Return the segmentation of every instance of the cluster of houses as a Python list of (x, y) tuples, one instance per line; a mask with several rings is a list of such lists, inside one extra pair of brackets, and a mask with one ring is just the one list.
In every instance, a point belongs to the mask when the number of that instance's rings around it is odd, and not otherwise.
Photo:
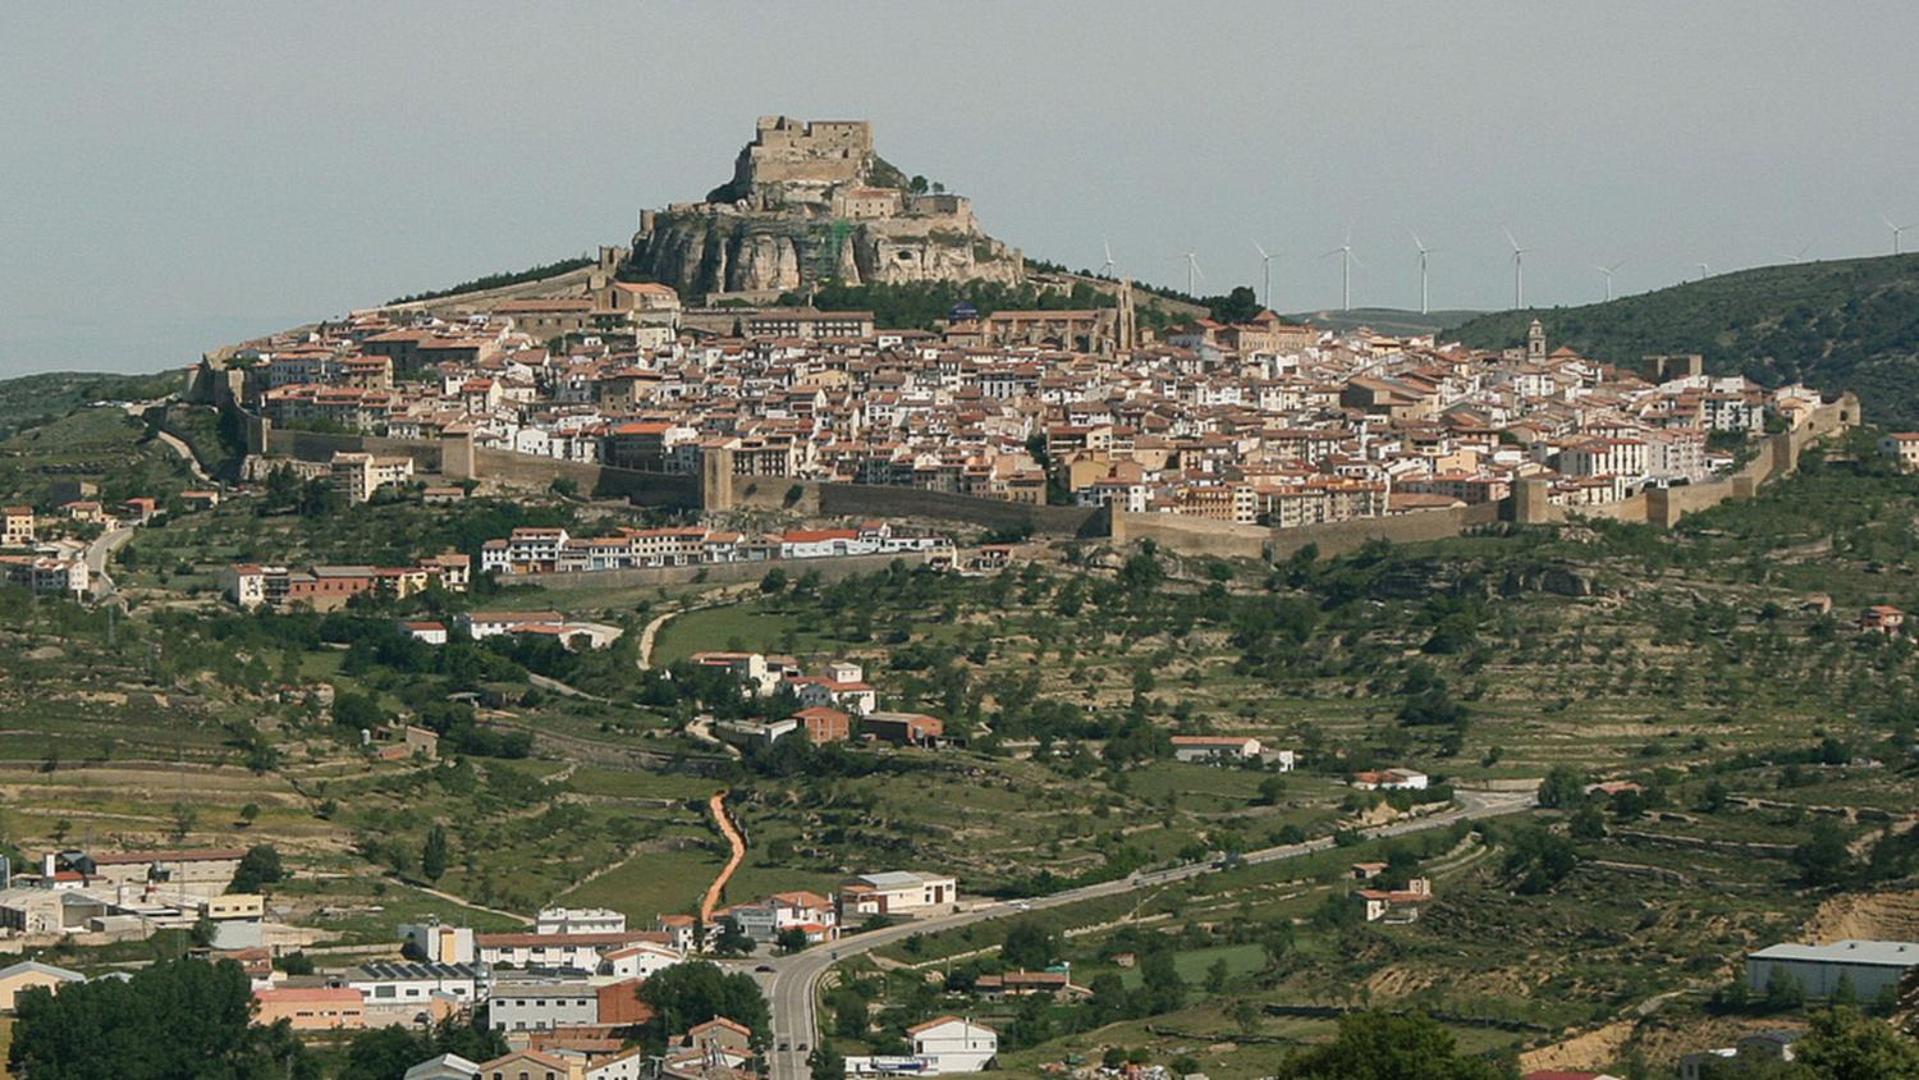
[[(82, 598), (95, 588), (99, 578), (86, 559), (86, 543), (70, 535), (41, 536), (44, 521), (32, 505), (20, 504), (0, 508), (0, 582), (32, 591), (39, 595)], [(134, 526), (148, 523), (161, 512), (156, 499), (142, 497), (127, 499), (111, 512), (102, 503), (90, 497), (96, 492), (93, 484), (81, 481), (62, 481), (55, 485), (52, 498), (58, 499), (59, 518), (72, 524)], [(183, 492), (182, 499), (189, 503), (218, 504), (219, 492), (208, 491)]]
[[(724, 909), (704, 928), (690, 915), (661, 914), (652, 929), (632, 930), (624, 913), (602, 908), (543, 909), (525, 931), (485, 932), (432, 920), (398, 926), (401, 956), (297, 975), (275, 969), (273, 957), (318, 943), (317, 931), (271, 923), (263, 895), (228, 893), (245, 851), (211, 849), (121, 853), (53, 852), (32, 871), (9, 876), (1, 859), (0, 934), (28, 947), (60, 943), (99, 944), (146, 937), (158, 929), (213, 926), (209, 957), (239, 962), (251, 979), (258, 1023), (286, 1022), (297, 1033), (334, 1033), (389, 1026), (415, 1028), (485, 1007), (486, 1023), (503, 1036), (513, 1053), (486, 1063), (439, 1056), (406, 1073), (411, 1077), (563, 1076), (573, 1080), (639, 1080), (640, 1076), (706, 1078), (744, 1074), (758, 1055), (751, 1030), (722, 1016), (690, 1027), (661, 1058), (629, 1047), (652, 1013), (638, 993), (644, 981), (698, 953), (733, 928), (757, 946), (791, 946), (794, 930), (809, 944), (836, 941), (842, 927), (951, 913), (960, 901), (956, 879), (948, 876), (899, 870), (848, 877), (830, 897), (807, 891), (782, 892)], [(916, 1073), (970, 1071), (985, 1061), (980, 1031), (956, 1039), (937, 1021), (914, 1030)], [(0, 1014), (9, 1011), (21, 990), (85, 981), (80, 973), (30, 960), (0, 969)]]
[[(557, 641), (571, 650), (608, 648), (624, 634), (623, 628), (612, 625), (569, 618), (556, 610), (536, 611), (472, 611), (459, 613), (452, 617), (452, 629), (474, 642), (502, 636), (543, 637)], [(445, 645), (450, 639), (451, 633), (446, 622), (438, 620), (402, 620), (399, 627), (414, 639), (433, 645)]]
[(400, 600), (436, 588), (463, 594), (470, 584), (470, 556), (449, 552), (424, 558), (411, 567), (382, 567), (359, 565), (315, 565), (304, 568), (246, 563), (229, 565), (221, 571), (219, 581), (223, 593), (236, 605), (249, 610), (264, 607), (276, 610), (303, 609), (322, 613), (343, 608), (356, 596), (377, 594)]
[(24, 945), (50, 945), (64, 940), (83, 945), (109, 945), (117, 942), (145, 940), (159, 930), (184, 930), (204, 923), (211, 926), (213, 947), (263, 955), (271, 948), (298, 948), (315, 940), (312, 930), (270, 921), (261, 894), (227, 892), (245, 852), (238, 849), (202, 849), (104, 853), (70, 849), (46, 853), (36, 867), (16, 871), (0, 857), (0, 937), (19, 938)]
[(481, 548), (481, 572), (505, 576), (522, 574), (676, 567), (844, 556), (922, 553), (951, 562), (953, 551), (952, 539), (940, 534), (903, 532), (886, 522), (873, 521), (849, 528), (797, 529), (751, 537), (737, 532), (697, 526), (647, 529), (621, 528), (605, 536), (575, 537), (560, 527), (520, 527), (505, 537), (486, 541)]
[(863, 667), (845, 659), (826, 664), (821, 674), (808, 676), (794, 658), (750, 652), (707, 651), (691, 654), (689, 662), (700, 667), (725, 671), (749, 698), (769, 697), (790, 690), (800, 706), (792, 715), (774, 719), (723, 720), (713, 725), (713, 735), (736, 746), (769, 745), (790, 735), (801, 734), (814, 745), (857, 740), (884, 743), (897, 747), (934, 748), (958, 744), (958, 738), (947, 734), (942, 720), (926, 714), (878, 709), (878, 692), (863, 680)]
[(878, 329), (871, 313), (749, 308), (704, 314), (684, 311), (670, 289), (640, 300), (603, 272), (585, 295), (501, 301), (458, 317), (382, 310), (244, 344), (226, 364), (243, 397), (278, 425), (320, 424), (414, 440), (469, 432), (478, 446), (562, 460), (697, 476), (708, 453), (728, 451), (736, 474), (909, 487), (1039, 504), (1058, 483), (1079, 503), (1285, 527), (1503, 499), (1518, 478), (1548, 479), (1552, 502), (1576, 506), (1618, 501), (1648, 486), (1695, 482), (1732, 459), (1707, 448), (1709, 434), (1760, 432), (1770, 414), (1789, 426), (1807, 421), (1820, 399), (1797, 385), (1768, 392), (1741, 377), (1708, 377), (1698, 356), (1649, 356), (1637, 371), (1549, 347), (1536, 322), (1524, 347), (1488, 352), (1423, 337), (1312, 330), (1264, 310), (1241, 324), (1199, 319), (1154, 342), (1087, 337), (1100, 312), (1004, 312), (982, 319), (958, 312), (937, 331)]

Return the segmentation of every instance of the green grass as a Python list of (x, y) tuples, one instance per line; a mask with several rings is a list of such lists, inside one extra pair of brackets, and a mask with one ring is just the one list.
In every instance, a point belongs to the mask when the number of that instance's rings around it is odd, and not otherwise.
[(655, 666), (667, 666), (696, 652), (728, 650), (738, 646), (750, 651), (777, 653), (783, 650), (783, 642), (790, 633), (800, 652), (832, 651), (835, 642), (816, 625), (809, 625), (796, 615), (758, 610), (754, 605), (729, 605), (692, 611), (675, 617), (666, 623), (656, 638), (653, 659)]

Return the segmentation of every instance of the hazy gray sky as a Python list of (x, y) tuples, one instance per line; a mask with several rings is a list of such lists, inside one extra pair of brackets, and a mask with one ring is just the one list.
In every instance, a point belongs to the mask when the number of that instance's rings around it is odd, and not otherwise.
[(1505, 225), (1527, 243), (1527, 297), (1533, 303), (1586, 303), (1603, 290), (1593, 264), (1622, 261), (1620, 291), (1652, 289), (1695, 273), (1783, 261), (1808, 243), (1812, 259), (1887, 252), (1881, 214), (1919, 223), (1919, 5), (1905, 3), (1216, 3), (433, 3), (33, 4), (13, 0), (0, 24), (0, 375), (63, 368), (143, 370), (186, 363), (219, 342), (629, 238), (639, 209), (698, 196), (723, 179), (759, 113), (874, 120), (881, 154), (971, 196), (986, 228), (1034, 256), (1097, 267), (1106, 235), (1123, 272), (1183, 285), (1178, 251), (1197, 250), (1208, 291), (1259, 280), (1254, 240), (1277, 252), (1274, 307), (1293, 311), (1338, 303), (1338, 260), (1317, 258), (1352, 230), (1356, 305), (1416, 305), (1415, 228), (1432, 248), (1433, 306), (1502, 307), (1512, 299)]

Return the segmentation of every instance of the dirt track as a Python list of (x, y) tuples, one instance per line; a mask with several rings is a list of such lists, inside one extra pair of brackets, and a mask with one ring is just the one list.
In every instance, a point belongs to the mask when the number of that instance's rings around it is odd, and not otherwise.
[(700, 913), (703, 926), (714, 926), (714, 914), (727, 883), (743, 861), (747, 850), (744, 840), (728, 816), (724, 803), (727, 791), (723, 790), (714, 794), (709, 801), (709, 808), (718, 827), (730, 845), (731, 853), (729, 860), (708, 888), (702, 900)]

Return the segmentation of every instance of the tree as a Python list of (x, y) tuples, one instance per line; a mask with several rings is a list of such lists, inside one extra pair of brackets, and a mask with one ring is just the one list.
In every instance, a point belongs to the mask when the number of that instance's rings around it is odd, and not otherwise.
[(811, 1080), (842, 1080), (847, 1075), (844, 1057), (824, 1042), (812, 1050), (807, 1059)]
[(176, 801), (171, 808), (171, 823), (170, 834), (175, 843), (180, 843), (189, 835), (197, 822), (198, 809), (183, 801)]
[(261, 809), (257, 803), (248, 802), (240, 809), (239, 815), (243, 823), (249, 827), (255, 822), (261, 813)]
[(763, 1046), (770, 1032), (770, 1015), (766, 1003), (752, 977), (744, 973), (728, 974), (711, 962), (702, 960), (676, 964), (655, 974), (642, 983), (638, 995), (655, 1013), (646, 1025), (646, 1042), (652, 1047), (664, 1047), (667, 1037), (721, 1015), (752, 1030), (754, 1044)]
[(714, 951), (723, 956), (747, 955), (753, 952), (756, 944), (752, 938), (743, 931), (736, 921), (730, 918), (723, 918), (720, 922), (713, 944)]
[(443, 827), (436, 822), (429, 831), (424, 842), (421, 861), (421, 872), (430, 881), (438, 881), (446, 871), (449, 857), (447, 836)]
[(262, 844), (250, 848), (241, 859), (228, 889), (230, 893), (258, 893), (265, 886), (277, 883), (284, 879), (284, 869), (276, 849), (270, 845)]
[(1572, 837), (1579, 840), (1592, 841), (1603, 839), (1606, 835), (1606, 826), (1603, 816), (1597, 807), (1588, 805), (1580, 808), (1572, 816), (1569, 823), (1569, 832)]
[(787, 955), (794, 954), (804, 950), (808, 944), (806, 932), (797, 927), (789, 927), (778, 934), (775, 943), (780, 952)]
[(1812, 825), (1810, 837), (1794, 849), (1792, 860), (1807, 885), (1826, 886), (1841, 884), (1851, 876), (1852, 858), (1843, 829), (1829, 819), (1821, 818)]
[(1250, 1035), (1257, 1031), (1262, 1014), (1258, 1005), (1248, 998), (1236, 998), (1227, 1007), (1226, 1014), (1243, 1035)]
[(1835, 1007), (1814, 1015), (1807, 1033), (1793, 1045), (1796, 1061), (1824, 1080), (1878, 1080), (1882, 1078), (1919, 1079), (1919, 1044), (1899, 1036), (1890, 1025), (1864, 1016), (1851, 1007)]
[(787, 575), (783, 568), (775, 567), (768, 570), (761, 580), (759, 587), (762, 593), (769, 594), (776, 594), (783, 591), (787, 585)]
[(1491, 1080), (1498, 1080), (1505, 1074), (1492, 1064), (1460, 1054), (1453, 1035), (1426, 1015), (1398, 1016), (1363, 1011), (1340, 1018), (1337, 1035), (1333, 1042), (1299, 1052), (1279, 1065), (1276, 1075), (1284, 1080)]
[(354, 1035), (346, 1050), (346, 1061), (338, 1075), (340, 1080), (391, 1080), (433, 1054), (421, 1037), (402, 1026), (387, 1026), (359, 1032)]
[(1264, 778), (1258, 786), (1259, 804), (1269, 806), (1276, 805), (1285, 794), (1286, 788), (1285, 780), (1279, 776), (1275, 775)]
[(1540, 807), (1555, 809), (1574, 809), (1585, 802), (1584, 786), (1586, 781), (1584, 775), (1572, 767), (1564, 765), (1556, 765), (1549, 770), (1539, 788), (1537, 797)]
[(1131, 1004), (1130, 997), (1122, 979), (1117, 973), (1105, 972), (1094, 977), (1091, 984), (1091, 995), (1088, 1006), (1097, 1024), (1104, 1024), (1126, 1018), (1130, 1013)]
[(1235, 286), (1226, 296), (1208, 298), (1205, 302), (1213, 319), (1227, 323), (1245, 323), (1258, 315), (1263, 308), (1255, 291), (1249, 286)]
[(175, 959), (134, 971), (128, 979), (108, 979), (65, 985), (57, 995), (44, 988), (27, 989), (18, 996), (10, 1062), (14, 1074), (42, 1080), (88, 1080), (105, 1077), (146, 1080), (198, 1077), (317, 1080), (321, 1068), (282, 1020), (270, 1026), (251, 1025), (252, 994), (248, 977), (238, 963)]
[(1223, 991), (1231, 970), (1223, 956), (1215, 960), (1208, 968), (1205, 977), (1205, 987), (1209, 993), (1217, 994)]
[(1541, 827), (1516, 830), (1512, 836), (1512, 849), (1504, 864), (1504, 872), (1515, 881), (1515, 891), (1527, 895), (1547, 892), (1572, 872), (1579, 860), (1570, 840)]
[(1001, 957), (1008, 966), (1031, 970), (1043, 968), (1052, 963), (1057, 953), (1058, 943), (1048, 931), (1034, 921), (1024, 920), (1016, 923), (1009, 929), (1001, 948)]
[(1174, 952), (1169, 948), (1160, 948), (1147, 953), (1141, 959), (1142, 986), (1141, 992), (1146, 1012), (1154, 1014), (1176, 1011), (1185, 1004), (1186, 987), (1174, 964)]
[(1707, 813), (1716, 813), (1725, 807), (1730, 797), (1730, 792), (1724, 783), (1716, 779), (1709, 782), (1702, 790), (1697, 806), (1700, 811)]

